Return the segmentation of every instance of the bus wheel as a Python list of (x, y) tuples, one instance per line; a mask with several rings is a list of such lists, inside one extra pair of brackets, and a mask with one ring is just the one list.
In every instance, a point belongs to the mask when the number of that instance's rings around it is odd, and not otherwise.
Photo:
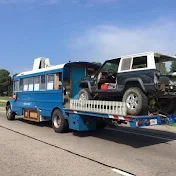
[(8, 120), (14, 120), (15, 118), (15, 113), (11, 111), (11, 108), (9, 104), (6, 109), (6, 116)]
[(59, 109), (55, 109), (53, 113), (52, 114), (52, 125), (55, 132), (60, 133), (68, 131), (68, 123), (66, 119), (64, 117), (62, 113)]

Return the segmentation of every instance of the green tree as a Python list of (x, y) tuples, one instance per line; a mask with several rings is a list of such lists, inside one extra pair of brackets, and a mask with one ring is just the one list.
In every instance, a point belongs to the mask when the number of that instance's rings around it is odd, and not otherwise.
[(160, 71), (162, 74), (166, 74), (167, 73), (167, 69), (166, 68), (165, 63), (161, 62), (163, 63), (160, 63)]
[(175, 61), (171, 63), (170, 72), (176, 72), (176, 61)]
[(9, 71), (8, 71), (4, 69), (0, 69), (0, 95), (5, 95), (3, 94), (8, 95), (9, 92), (11, 88), (11, 79)]
[(96, 64), (100, 66), (103, 65), (99, 62), (93, 62), (91, 63)]
[(18, 76), (18, 73), (15, 73), (10, 79), (8, 93), (8, 95), (11, 96), (13, 91), (13, 84), (14, 78), (17, 74)]

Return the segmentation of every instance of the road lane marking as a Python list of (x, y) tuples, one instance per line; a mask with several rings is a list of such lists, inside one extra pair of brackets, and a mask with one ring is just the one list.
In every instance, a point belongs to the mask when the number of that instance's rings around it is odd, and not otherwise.
[(125, 176), (135, 176), (133, 175), (128, 173), (114, 168), (110, 170), (112, 170), (112, 171), (122, 175)]
[(158, 139), (163, 140), (176, 142), (176, 139), (167, 138), (155, 136), (141, 133), (133, 132), (124, 130), (109, 128), (105, 128), (109, 130), (122, 132), (132, 134), (136, 134), (137, 135), (149, 137)]
[[(28, 135), (17, 131), (4, 126), (0, 125), (0, 128), (2, 128), (10, 131), (15, 133), (29, 138), (42, 143), (52, 147), (54, 147), (63, 151), (67, 152), (76, 156), (79, 157), (86, 159), (95, 163), (99, 164), (108, 168), (115, 169), (116, 169), (123, 172), (124, 173), (128, 173), (130, 174), (130, 172), (128, 172), (119, 168), (113, 166), (108, 164), (106, 164), (102, 162), (86, 156), (72, 151), (61, 147), (55, 144), (52, 144), (43, 140), (38, 139), (34, 137)], [(136, 175), (131, 175), (133, 174), (129, 175), (130, 176), (134, 176)]]

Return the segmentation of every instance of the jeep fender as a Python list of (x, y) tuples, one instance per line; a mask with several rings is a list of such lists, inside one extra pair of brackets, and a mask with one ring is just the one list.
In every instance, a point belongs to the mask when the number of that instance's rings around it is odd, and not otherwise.
[(126, 88), (127, 84), (132, 82), (136, 82), (140, 85), (141, 89), (145, 92), (147, 92), (144, 86), (143, 82), (141, 78), (137, 78), (136, 76), (136, 78), (134, 77), (132, 78), (130, 78), (126, 79), (124, 86), (124, 90)]
[(80, 83), (79, 87), (82, 88), (88, 88), (91, 93), (92, 93), (91, 83), (88, 81), (83, 81), (85, 82)]

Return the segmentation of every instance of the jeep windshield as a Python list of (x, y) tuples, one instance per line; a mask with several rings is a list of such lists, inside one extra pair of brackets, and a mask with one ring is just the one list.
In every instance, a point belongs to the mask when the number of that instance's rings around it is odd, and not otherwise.
[(105, 72), (112, 71), (117, 72), (119, 63), (119, 59), (113, 59), (115, 60), (106, 61), (104, 65), (102, 66), (101, 71), (101, 72)]

